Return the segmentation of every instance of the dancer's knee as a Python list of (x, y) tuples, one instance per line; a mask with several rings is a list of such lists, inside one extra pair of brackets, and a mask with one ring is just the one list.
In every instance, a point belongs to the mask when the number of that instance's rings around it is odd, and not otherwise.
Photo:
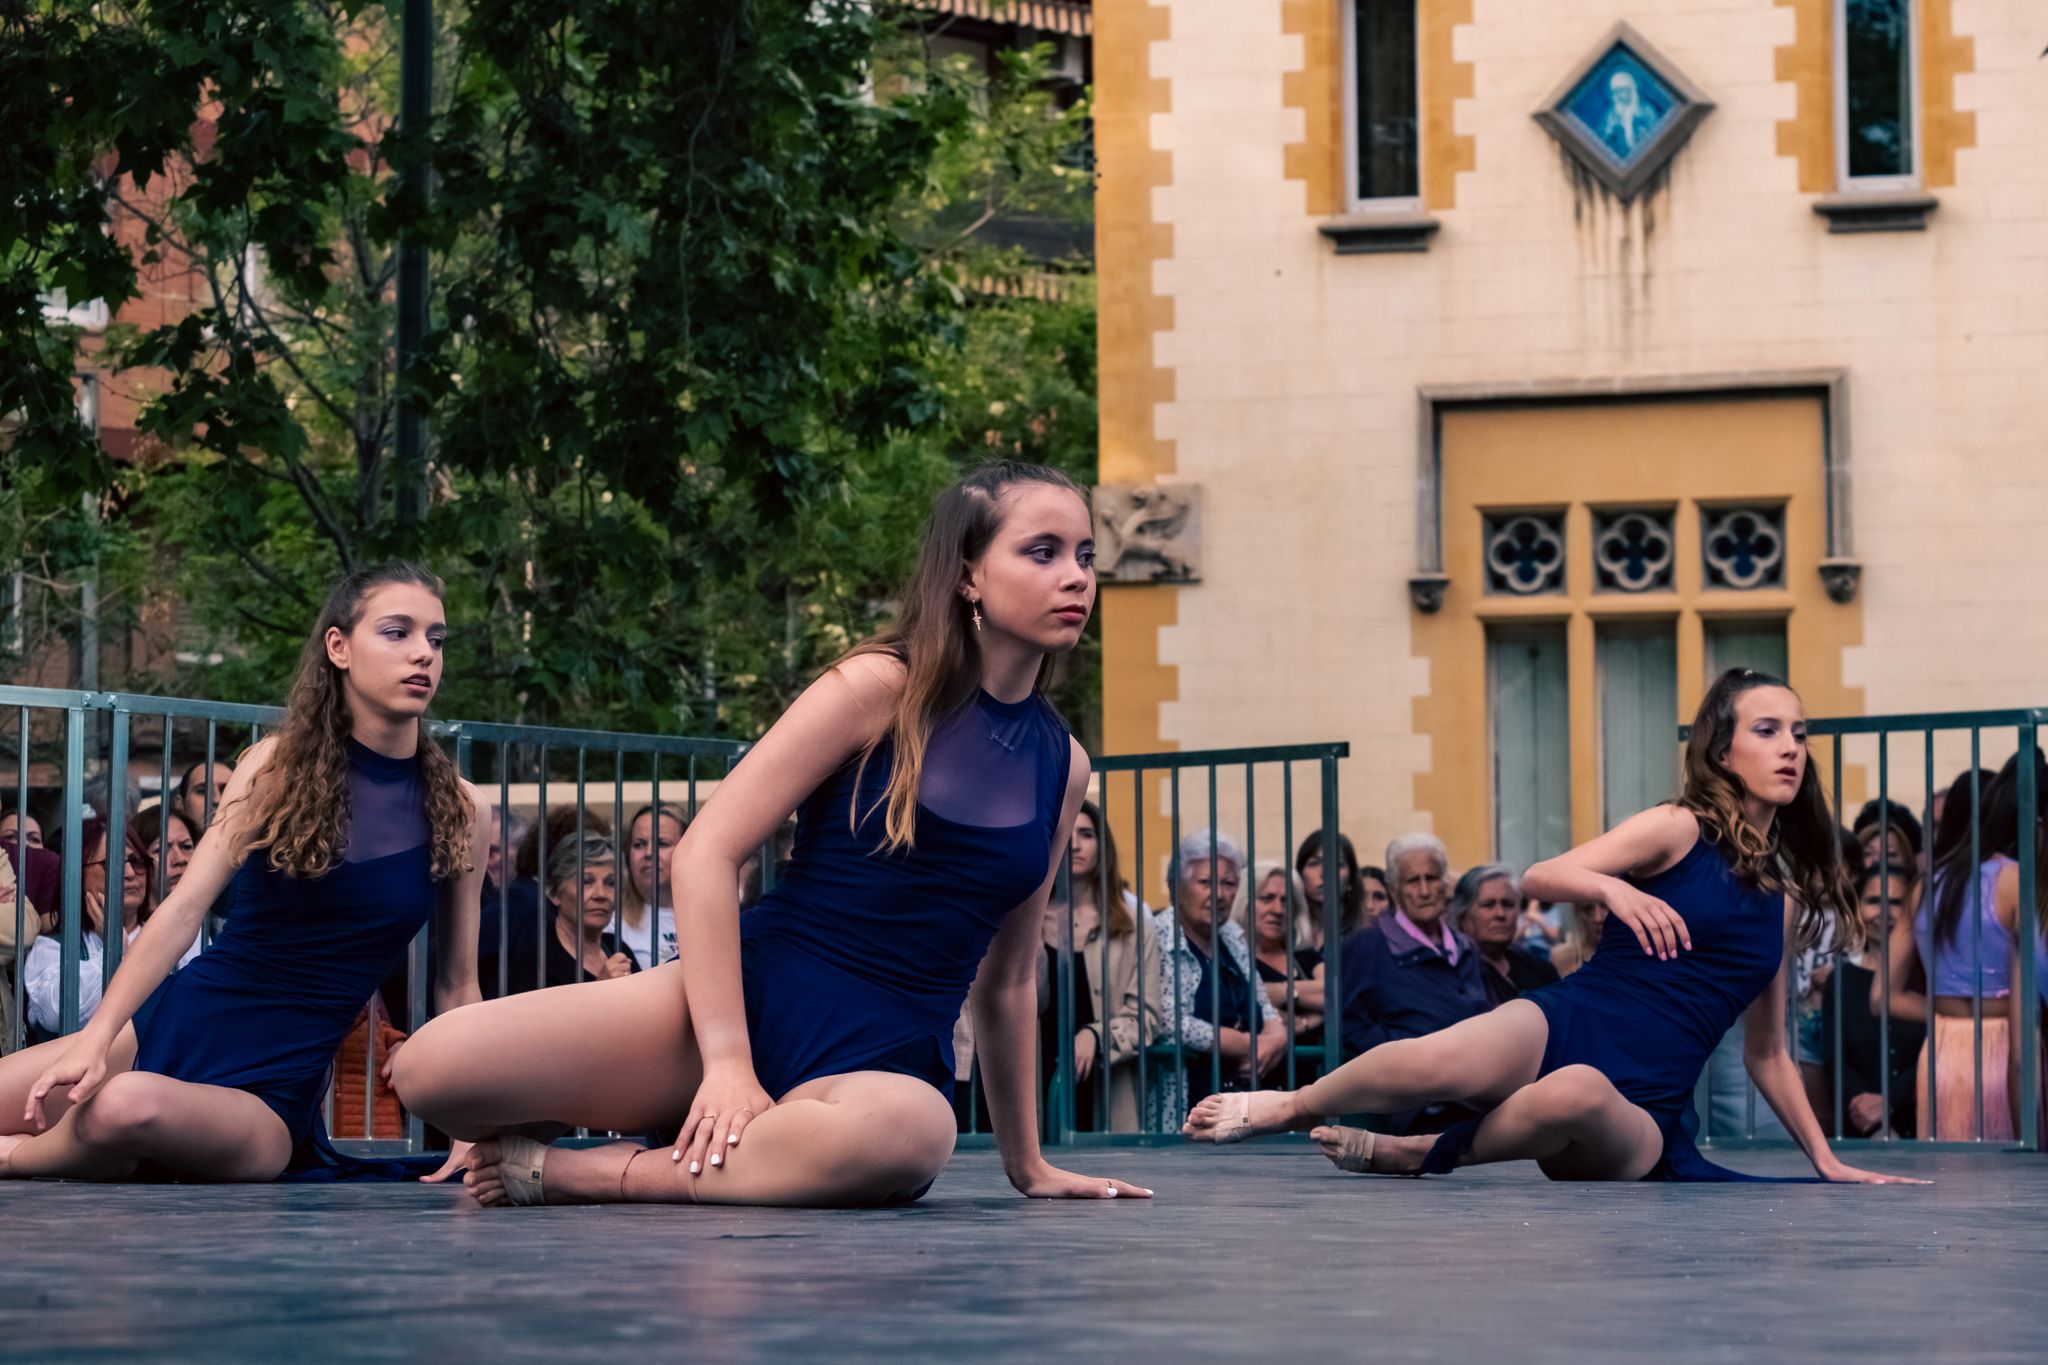
[(127, 1152), (144, 1142), (160, 1125), (164, 1114), (160, 1099), (148, 1079), (130, 1072), (109, 1077), (95, 1094), (76, 1108), (73, 1130), (80, 1144), (108, 1152)]
[(398, 1048), (391, 1060), (391, 1086), (405, 1109), (438, 1126), (452, 1104), (458, 1103), (468, 1068), (463, 1066), (459, 1057), (460, 1049), (449, 1044), (449, 1040), (434, 1031), (431, 1023)]
[(1559, 1069), (1529, 1087), (1524, 1093), (1526, 1105), (1532, 1119), (1546, 1125), (1571, 1126), (1596, 1118), (1606, 1112), (1617, 1093), (1606, 1075), (1590, 1065), (1571, 1065)]
[(860, 1104), (847, 1117), (861, 1139), (837, 1144), (835, 1182), (864, 1201), (882, 1202), (906, 1197), (928, 1185), (943, 1169), (953, 1152), (957, 1127), (950, 1108), (933, 1090), (928, 1104), (922, 1096), (888, 1097)]

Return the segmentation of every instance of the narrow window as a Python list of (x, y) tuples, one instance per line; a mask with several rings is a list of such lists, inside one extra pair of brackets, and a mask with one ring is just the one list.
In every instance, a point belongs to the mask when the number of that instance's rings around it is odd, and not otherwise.
[(1843, 170), (1847, 180), (1901, 180), (1915, 175), (1912, 23), (1914, 0), (1842, 0), (1839, 34)]
[(1676, 649), (1672, 625), (1669, 621), (1648, 626), (1618, 625), (1601, 629), (1597, 639), (1598, 695), (1601, 749), (1603, 825), (1609, 828), (1635, 813), (1677, 796), (1679, 763)]
[(1356, 200), (1415, 199), (1419, 193), (1418, 127), (1418, 69), (1416, 40), (1416, 0), (1352, 0), (1353, 22), (1351, 35), (1353, 128), (1352, 135)]

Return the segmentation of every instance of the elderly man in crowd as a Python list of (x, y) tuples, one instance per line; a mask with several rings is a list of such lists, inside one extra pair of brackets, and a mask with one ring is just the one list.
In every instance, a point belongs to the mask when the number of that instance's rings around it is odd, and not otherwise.
[(1450, 900), (1449, 921), (1471, 941), (1484, 969), (1482, 975), (1490, 1001), (1496, 1006), (1559, 979), (1557, 968), (1516, 946), (1524, 906), (1518, 876), (1506, 865), (1492, 864), (1472, 868), (1460, 878)]
[[(1397, 837), (1387, 848), (1386, 863), (1393, 908), (1343, 942), (1341, 959), (1342, 1041), (1346, 1057), (1356, 1056), (1388, 1040), (1427, 1035), (1492, 1008), (1478, 952), (1472, 942), (1447, 921), (1448, 855), (1442, 842), (1428, 833)], [(1391, 1132), (1432, 1132), (1468, 1114), (1461, 1105), (1438, 1106), (1383, 1117)]]
[(1167, 1018), (1160, 1034), (1161, 1041), (1177, 1040), (1187, 1058), (1185, 1067), (1159, 1066), (1153, 1073), (1147, 1128), (1156, 1131), (1176, 1131), (1190, 1107), (1212, 1091), (1212, 1048), (1219, 1057), (1224, 1089), (1247, 1087), (1254, 1053), (1260, 1074), (1269, 1075), (1283, 1061), (1288, 1042), (1281, 1017), (1256, 982), (1251, 952), (1240, 922), (1239, 904), (1248, 867), (1244, 852), (1229, 836), (1205, 830), (1182, 838), (1169, 865), (1167, 881), (1173, 904), (1150, 917), (1162, 974), (1160, 1001)]

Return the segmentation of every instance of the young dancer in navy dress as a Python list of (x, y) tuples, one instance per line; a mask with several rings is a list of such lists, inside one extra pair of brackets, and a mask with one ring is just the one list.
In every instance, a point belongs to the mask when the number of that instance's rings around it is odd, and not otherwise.
[(1226, 1141), (1315, 1122), (1318, 1115), (1393, 1112), (1436, 1101), (1462, 1101), (1487, 1111), (1437, 1136), (1387, 1136), (1350, 1128), (1319, 1126), (1310, 1135), (1344, 1169), (1394, 1174), (1443, 1173), (1464, 1165), (1533, 1158), (1552, 1179), (1689, 1181), (1743, 1179), (1706, 1161), (1693, 1144), (1691, 1095), (1711, 1050), (1746, 1009), (1746, 1061), (1757, 1086), (1825, 1180), (1880, 1183), (1897, 1179), (1849, 1167), (1834, 1158), (1785, 1046), (1785, 974), (1791, 953), (1832, 917), (1838, 943), (1854, 943), (1860, 931), (1832, 819), (1807, 752), (1805, 719), (1796, 695), (1780, 681), (1751, 670), (1730, 670), (1709, 689), (1690, 732), (1681, 798), (1632, 817), (1604, 835), (1526, 873), (1523, 889), (1544, 901), (1605, 905), (1609, 914), (1598, 952), (1579, 972), (1434, 1035), (1380, 1045), (1303, 1090), (1217, 1096), (1196, 1105), (1183, 1132), (1199, 1140)]
[[(0, 1060), (0, 1175), (124, 1180), (143, 1172), (199, 1181), (266, 1181), (320, 1166), (327, 1152), (319, 1111), (332, 1058), (358, 1013), (419, 929), (435, 916), (441, 943), (473, 942), (487, 833), (477, 816), (483, 805), (441, 751), (423, 737), (421, 719), (441, 680), (445, 624), (439, 580), (413, 565), (388, 565), (352, 574), (331, 593), (302, 655), (283, 724), (238, 763), (219, 811), (179, 882), (133, 942), (90, 1024), (78, 1034)], [(442, 952), (434, 994), (442, 1011), (477, 999), (474, 955)], [(166, 980), (217, 895), (232, 883), (228, 919), (209, 949)], [(130, 1022), (147, 1001), (154, 1006), (140, 1037)]]
[[(915, 1199), (936, 1178), (954, 1148), (952, 1030), (970, 990), (989, 1105), (1009, 1181), (1026, 1196), (1100, 1198), (1147, 1193), (1123, 1182), (1059, 1171), (1042, 1158), (1036, 1128), (1037, 974), (1042, 914), (1088, 781), (1088, 761), (1040, 694), (1053, 656), (1075, 646), (1095, 599), (1092, 528), (1084, 496), (1061, 474), (999, 462), (979, 468), (937, 500), (894, 628), (855, 650), (807, 689), (719, 787), (671, 855), (680, 961), (622, 979), (570, 985), (488, 1003), (431, 1021), (396, 1057), (393, 1080), (408, 1109), (457, 1138), (475, 1140), (466, 1183), (480, 1204), (601, 1201), (864, 1206)], [(622, 1132), (680, 1131), (673, 1147), (547, 1148), (510, 1128), (544, 1120)], [(790, 870), (742, 920), (739, 868), (795, 811), (799, 820)]]

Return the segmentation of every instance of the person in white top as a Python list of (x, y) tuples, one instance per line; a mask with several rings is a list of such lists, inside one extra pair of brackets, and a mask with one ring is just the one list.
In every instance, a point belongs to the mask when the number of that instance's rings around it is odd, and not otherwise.
[[(100, 1005), (107, 916), (108, 862), (108, 822), (94, 818), (79, 826), (84, 848), (81, 879), (84, 920), (78, 980), (79, 1025), (89, 1021)], [(23, 969), (30, 1023), (37, 1029), (54, 1036), (61, 1028), (62, 951), (60, 934), (41, 936), (30, 949)], [(155, 870), (135, 823), (130, 821), (126, 835), (120, 918), (125, 942), (132, 941), (153, 902), (151, 887)], [(197, 937), (177, 962), (181, 967), (201, 950)]]
[(676, 895), (668, 872), (672, 853), (690, 824), (688, 815), (681, 806), (665, 801), (658, 806), (643, 806), (629, 821), (626, 851), (629, 869), (629, 886), (622, 902), (617, 938), (644, 971), (677, 958), (675, 910)]

